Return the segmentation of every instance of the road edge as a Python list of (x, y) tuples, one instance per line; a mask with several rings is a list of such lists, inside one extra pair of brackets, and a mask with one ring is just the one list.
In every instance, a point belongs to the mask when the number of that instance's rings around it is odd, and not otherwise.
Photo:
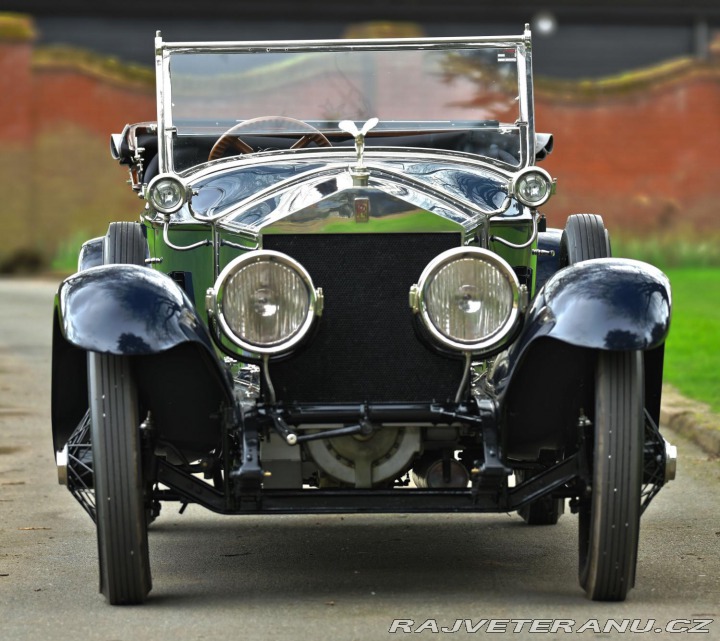
[(711, 412), (708, 405), (685, 397), (670, 385), (665, 384), (663, 388), (663, 394), (660, 418), (661, 426), (668, 428), (694, 442), (710, 455), (716, 457), (720, 457), (720, 416)]

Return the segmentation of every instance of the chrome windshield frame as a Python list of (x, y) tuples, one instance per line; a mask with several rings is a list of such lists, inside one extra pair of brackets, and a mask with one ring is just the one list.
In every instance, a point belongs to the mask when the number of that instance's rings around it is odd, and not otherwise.
[(173, 136), (176, 131), (173, 120), (170, 62), (171, 55), (175, 53), (251, 53), (263, 51), (269, 52), (298, 53), (318, 51), (337, 52), (357, 50), (409, 50), (416, 49), (429, 50), (495, 48), (515, 49), (517, 58), (518, 106), (519, 119), (511, 125), (526, 125), (520, 139), (521, 147), (518, 170), (533, 164), (535, 155), (534, 118), (532, 96), (531, 32), (526, 24), (524, 34), (516, 36), (485, 36), (461, 38), (415, 38), (351, 40), (314, 40), (235, 42), (164, 42), (159, 31), (155, 39), (159, 172), (164, 173), (176, 173), (173, 160)]

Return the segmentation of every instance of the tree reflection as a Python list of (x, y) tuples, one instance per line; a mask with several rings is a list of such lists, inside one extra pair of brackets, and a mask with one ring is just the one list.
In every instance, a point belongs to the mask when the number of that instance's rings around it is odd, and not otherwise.
[(443, 83), (448, 85), (464, 81), (475, 86), (475, 93), (467, 100), (454, 103), (453, 106), (469, 107), (478, 110), (481, 118), (499, 120), (503, 122), (515, 122), (519, 116), (517, 107), (518, 85), (516, 54), (515, 49), (511, 48), (506, 50), (491, 49), (470, 51), (447, 51), (440, 62)]
[(670, 317), (670, 303), (668, 285), (661, 273), (653, 274), (654, 268), (630, 260), (613, 259), (587, 263), (582, 263), (561, 272), (545, 287), (546, 294), (558, 318), (576, 316), (579, 309), (584, 310), (585, 318), (578, 320), (584, 323), (589, 331), (607, 326), (611, 327), (605, 336), (605, 346), (615, 349), (637, 348), (638, 340), (642, 343), (641, 348), (646, 348), (659, 344), (664, 339), (668, 329)]
[(190, 303), (185, 300), (179, 288), (166, 276), (143, 267), (124, 265), (115, 265), (79, 273), (66, 281), (62, 289), (63, 315), (69, 339), (79, 342), (88, 347), (130, 354), (148, 353), (166, 348), (176, 343), (179, 337), (194, 333), (197, 322), (195, 315), (187, 311)]

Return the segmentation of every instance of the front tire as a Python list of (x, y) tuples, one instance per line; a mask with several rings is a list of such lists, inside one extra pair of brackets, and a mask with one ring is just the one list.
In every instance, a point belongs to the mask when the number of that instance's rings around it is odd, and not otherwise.
[(131, 264), (144, 266), (149, 255), (148, 246), (143, 228), (139, 223), (129, 222), (112, 222), (109, 226), (104, 242), (103, 250), (104, 254), (104, 264)]
[(589, 259), (606, 258), (611, 256), (611, 248), (609, 236), (601, 216), (593, 214), (575, 214), (568, 217), (561, 239), (560, 246), (559, 264), (560, 268), (570, 266)]
[(127, 358), (95, 353), (88, 353), (88, 366), (98, 546), (100, 574), (100, 590), (110, 604), (141, 604), (151, 589), (145, 497), (144, 493), (137, 393)]
[(634, 583), (639, 534), (644, 435), (642, 355), (638, 352), (600, 352), (596, 369), (594, 426), (592, 438), (587, 439), (588, 462), (592, 471), (590, 476), (591, 495), (579, 504), (579, 579), (589, 599), (601, 601), (623, 601)]

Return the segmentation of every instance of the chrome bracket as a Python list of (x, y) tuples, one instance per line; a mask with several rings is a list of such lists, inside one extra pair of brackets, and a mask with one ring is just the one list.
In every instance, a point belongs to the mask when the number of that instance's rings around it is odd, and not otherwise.
[(206, 246), (212, 245), (212, 241), (208, 239), (194, 243), (190, 245), (184, 246), (179, 246), (174, 244), (170, 241), (168, 233), (169, 227), (169, 221), (165, 221), (163, 224), (163, 239), (166, 245), (172, 249), (179, 251), (185, 251), (194, 249)]
[(492, 242), (497, 242), (512, 249), (524, 249), (530, 247), (536, 240), (538, 236), (538, 216), (537, 211), (533, 211), (532, 216), (532, 221), (533, 225), (530, 237), (525, 243), (519, 244), (515, 244), (497, 236), (490, 236), (489, 241)]

